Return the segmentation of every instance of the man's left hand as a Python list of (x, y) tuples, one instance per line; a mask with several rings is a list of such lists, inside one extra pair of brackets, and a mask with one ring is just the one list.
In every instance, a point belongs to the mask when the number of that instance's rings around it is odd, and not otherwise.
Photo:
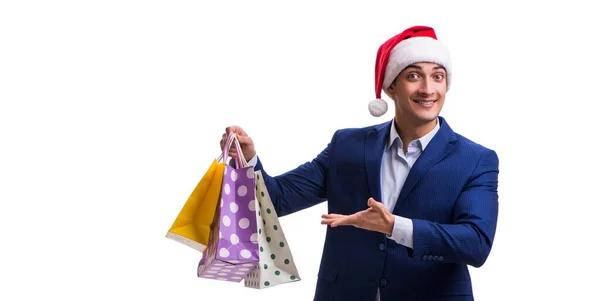
[(385, 205), (369, 197), (368, 204), (369, 208), (351, 215), (342, 215), (333, 213), (321, 215), (323, 219), (320, 224), (326, 224), (332, 227), (343, 226), (348, 225), (368, 230), (380, 232), (390, 236), (392, 232), (394, 224), (394, 217), (387, 209)]

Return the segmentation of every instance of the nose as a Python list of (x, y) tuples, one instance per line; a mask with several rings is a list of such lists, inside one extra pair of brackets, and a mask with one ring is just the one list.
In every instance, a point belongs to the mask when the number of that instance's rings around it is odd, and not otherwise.
[(431, 81), (432, 80), (428, 78), (422, 81), (421, 80), (421, 85), (418, 91), (420, 95), (424, 96), (428, 96), (433, 94), (434, 93), (433, 84)]

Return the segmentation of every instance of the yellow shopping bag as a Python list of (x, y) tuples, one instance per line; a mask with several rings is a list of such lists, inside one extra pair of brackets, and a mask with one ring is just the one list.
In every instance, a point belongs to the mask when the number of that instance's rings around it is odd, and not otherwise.
[[(211, 230), (211, 225), (215, 216), (218, 204), (220, 203), (222, 186), (225, 169), (225, 165), (229, 157), (228, 152), (234, 142), (236, 142), (236, 134), (230, 133), (222, 153), (218, 159), (214, 160), (208, 170), (193, 191), (184, 205), (176, 219), (166, 235), (167, 238), (172, 239), (201, 252), (207, 248), (209, 242)], [(237, 166), (242, 166), (243, 161), (238, 155), (236, 158)]]
[(208, 170), (193, 191), (184, 205), (166, 236), (167, 238), (172, 239), (201, 252), (207, 247), (209, 241), (210, 231), (210, 227), (215, 215), (216, 209), (219, 201), (225, 166), (225, 163), (220, 160), (222, 156), (218, 159), (213, 161)]

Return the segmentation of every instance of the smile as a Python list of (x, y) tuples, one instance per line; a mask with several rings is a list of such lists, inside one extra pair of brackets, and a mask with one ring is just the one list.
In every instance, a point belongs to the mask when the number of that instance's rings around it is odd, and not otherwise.
[(430, 107), (433, 106), (433, 105), (437, 100), (426, 101), (416, 100), (412, 100), (422, 106), (426, 107)]

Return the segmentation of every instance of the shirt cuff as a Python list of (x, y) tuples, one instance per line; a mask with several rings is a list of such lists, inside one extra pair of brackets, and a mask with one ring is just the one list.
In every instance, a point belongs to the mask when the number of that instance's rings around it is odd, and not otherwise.
[(257, 162), (258, 158), (257, 160), (257, 155), (255, 155), (251, 160), (247, 162), (249, 166), (256, 167)]
[(388, 238), (392, 239), (398, 243), (405, 246), (409, 248), (413, 248), (413, 225), (412, 221), (413, 220), (398, 216), (394, 216), (394, 224), (391, 236), (388, 236)]

